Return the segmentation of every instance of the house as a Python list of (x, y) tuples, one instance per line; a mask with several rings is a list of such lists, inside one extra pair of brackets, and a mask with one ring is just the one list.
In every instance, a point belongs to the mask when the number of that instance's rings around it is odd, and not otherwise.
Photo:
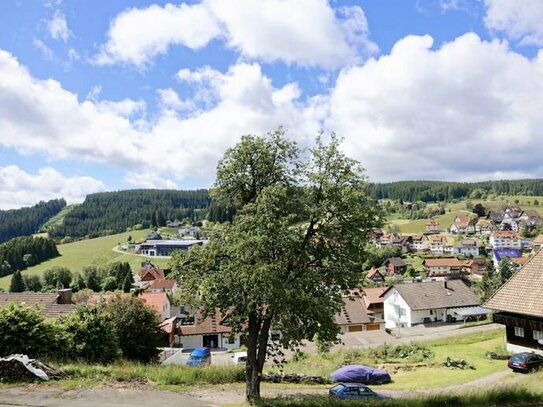
[(395, 237), (392, 233), (388, 232), (383, 232), (382, 236), (379, 239), (377, 245), (378, 248), (380, 248), (384, 246), (388, 246), (391, 245), (395, 238)]
[(192, 237), (199, 238), (203, 235), (202, 231), (199, 227), (195, 226), (190, 226), (192, 227), (184, 228), (180, 228), (177, 233), (179, 237), (187, 236), (187, 235)]
[(136, 246), (136, 253), (139, 254), (149, 256), (162, 256), (164, 257), (171, 256), (173, 252), (178, 250), (182, 251), (186, 251), (191, 247), (197, 245), (203, 245), (205, 241), (201, 240), (146, 240), (145, 242)]
[(384, 283), (385, 279), (384, 275), (376, 268), (372, 267), (368, 272), (366, 276), (366, 279), (370, 280), (376, 283), (380, 284)]
[[(160, 318), (161, 321), (171, 318), (171, 304), (168, 295), (164, 292), (159, 292), (155, 293), (149, 292), (142, 292), (137, 298), (141, 299), (146, 305), (153, 309)], [(122, 297), (129, 296), (132, 294), (126, 293), (108, 293), (104, 294), (91, 294), (86, 300), (86, 302), (95, 303), (102, 301), (110, 301), (117, 296)]]
[(154, 280), (161, 279), (165, 279), (164, 271), (156, 266), (149, 262), (142, 262), (139, 275), (140, 283), (140, 287), (143, 288), (151, 284)]
[(488, 235), (493, 232), (497, 230), (496, 226), (495, 225), (491, 220), (485, 219), (481, 219), (476, 223), (475, 228), (476, 233), (484, 234)]
[(461, 256), (479, 256), (479, 242), (474, 239), (464, 239), (456, 243), (453, 249), (453, 254)]
[(167, 223), (166, 227), (167, 226), (169, 228), (178, 228), (183, 225), (183, 222), (178, 221), (180, 220), (175, 220), (175, 221)]
[(175, 280), (171, 279), (156, 279), (151, 282), (151, 283), (148, 288), (149, 292), (163, 292), (170, 293), (174, 292), (177, 288), (177, 284)]
[(538, 227), (542, 223), (542, 219), (538, 212), (535, 210), (525, 210), (519, 218), (519, 221), (525, 224), (528, 229), (528, 230), (532, 230)]
[(447, 240), (446, 236), (442, 235), (430, 235), (432, 236), (428, 236), (428, 248), (430, 253), (434, 255), (442, 255), (444, 252), (444, 248), (447, 243)]
[(508, 248), (504, 249), (493, 249), (492, 252), (492, 259), (495, 267), (498, 267), (499, 263), (503, 258), (507, 257), (512, 259), (513, 258), (517, 258), (522, 257), (522, 253), (520, 249), (513, 249)]
[(462, 263), (456, 258), (428, 258), (423, 261), (424, 270), (428, 275), (430, 277), (448, 277), (452, 275), (458, 275), (462, 268)]
[(464, 271), (468, 272), (473, 279), (480, 279), (485, 270), (486, 264), (486, 260), (482, 258), (475, 259), (469, 259), (465, 261), (462, 266)]
[(452, 320), (458, 316), (457, 312), (464, 310), (468, 311), (480, 303), (477, 297), (461, 280), (453, 280), (449, 281), (441, 281), (400, 284), (389, 287), (382, 295), (384, 299), (385, 327), (391, 329), (399, 327), (410, 327), (417, 324), (423, 323)]
[(408, 253), (412, 251), (412, 242), (413, 240), (411, 236), (399, 236), (392, 240), (392, 246), (396, 246), (401, 248), (402, 253)]
[(499, 249), (508, 248), (517, 249), (521, 249), (521, 239), (518, 233), (511, 231), (495, 231), (490, 234), (489, 242), (493, 250), (494, 249)]
[(160, 240), (162, 239), (161, 235), (157, 232), (152, 232), (148, 234), (147, 234), (145, 238), (145, 240)]
[(241, 346), (239, 333), (232, 333), (232, 329), (227, 324), (227, 318), (222, 316), (218, 309), (214, 314), (204, 317), (202, 311), (197, 311), (193, 316), (182, 316), (177, 318), (175, 340), (178, 346), (187, 349), (193, 349), (202, 346), (211, 348), (232, 349), (236, 349)]
[(511, 352), (535, 351), (543, 355), (543, 300), (543, 251), (539, 251), (518, 271), (487, 300), (484, 306), (497, 311), (493, 316), (493, 322), (506, 325), (507, 350)]
[(490, 211), (487, 216), (489, 220), (490, 220), (495, 224), (500, 224), (502, 221), (504, 216), (503, 212), (494, 211)]
[(425, 229), (425, 233), (429, 234), (438, 233), (441, 231), (438, 221), (432, 218), (426, 222)]
[(388, 287), (376, 287), (372, 288), (362, 288), (362, 298), (366, 307), (366, 311), (368, 315), (377, 318), (384, 320), (384, 311), (383, 298), (381, 295), (386, 291)]
[(412, 240), (412, 249), (416, 251), (424, 251), (427, 247), (427, 242), (428, 240), (426, 236), (422, 235), (413, 235), (411, 236)]
[(32, 292), (14, 293), (0, 293), (0, 308), (8, 306), (10, 304), (22, 304), (38, 308), (44, 317), (49, 318), (54, 318), (71, 313), (74, 310), (75, 306), (72, 301), (72, 293), (71, 289), (62, 289), (55, 293), (36, 293)]
[(404, 274), (407, 268), (407, 264), (401, 258), (397, 257), (386, 259), (383, 265), (385, 268), (386, 274), (390, 275), (388, 276), (400, 275)]
[(521, 215), (523, 212), (521, 208), (519, 206), (515, 205), (508, 205), (504, 210), (504, 216), (507, 215), (512, 218), (514, 219), (518, 219)]
[(341, 333), (367, 331), (384, 329), (384, 320), (368, 315), (366, 309), (366, 305), (360, 295), (343, 295), (342, 300), (343, 304), (340, 312), (335, 317), (335, 322), (339, 325)]
[(543, 246), (543, 234), (539, 234), (532, 242), (532, 251), (534, 254), (538, 252)]
[(450, 233), (457, 234), (466, 234), (475, 232), (475, 227), (471, 219), (469, 214), (465, 213), (459, 213), (456, 217), (453, 223), (449, 229)]
[(506, 213), (503, 218), (500, 224), (499, 228), (500, 230), (518, 232), (520, 229), (520, 223), (518, 220), (518, 218), (514, 218), (510, 215)]
[(383, 235), (384, 233), (381, 229), (377, 228), (373, 228), (368, 234), (368, 241), (375, 247), (379, 246), (380, 244), (380, 239)]

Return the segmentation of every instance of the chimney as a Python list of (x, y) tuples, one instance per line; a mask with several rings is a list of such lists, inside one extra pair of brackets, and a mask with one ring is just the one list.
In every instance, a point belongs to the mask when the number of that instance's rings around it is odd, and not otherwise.
[(443, 282), (443, 287), (444, 289), (448, 289), (447, 282), (445, 279)]
[(58, 292), (57, 304), (72, 304), (72, 291), (71, 287), (66, 289), (59, 289)]

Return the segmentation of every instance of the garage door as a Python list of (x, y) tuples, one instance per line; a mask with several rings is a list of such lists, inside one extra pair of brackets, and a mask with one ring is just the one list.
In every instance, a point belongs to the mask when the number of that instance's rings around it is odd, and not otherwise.
[(379, 330), (379, 324), (369, 324), (368, 323), (367, 328), (368, 331)]

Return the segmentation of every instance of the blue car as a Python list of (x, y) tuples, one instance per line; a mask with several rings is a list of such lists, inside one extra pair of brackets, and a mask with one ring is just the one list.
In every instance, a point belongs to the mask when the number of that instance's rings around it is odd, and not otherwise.
[(205, 347), (201, 347), (193, 350), (189, 356), (187, 363), (188, 366), (203, 366), (211, 364), (211, 353), (209, 348)]
[(372, 390), (367, 386), (363, 384), (353, 383), (338, 383), (332, 387), (329, 391), (329, 395), (334, 398), (342, 400), (353, 399), (376, 399), (381, 400), (390, 399), (390, 397), (377, 393)]

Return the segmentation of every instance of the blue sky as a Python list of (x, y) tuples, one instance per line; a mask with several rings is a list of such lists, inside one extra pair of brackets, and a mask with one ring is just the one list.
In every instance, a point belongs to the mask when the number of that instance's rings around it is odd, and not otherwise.
[(304, 146), (309, 145), (320, 129), (342, 135), (344, 151), (361, 162), (372, 182), (411, 179), (475, 180), (542, 176), (543, 136), (543, 52), (543, 0), (483, 0), (198, 0), (183, 2), (131, 1), (6, 0), (0, 3), (0, 208), (15, 208), (62, 196), (70, 202), (80, 202), (88, 192), (134, 188), (183, 188), (210, 187), (218, 158), (245, 133), (262, 134), (283, 125), (289, 137)]

